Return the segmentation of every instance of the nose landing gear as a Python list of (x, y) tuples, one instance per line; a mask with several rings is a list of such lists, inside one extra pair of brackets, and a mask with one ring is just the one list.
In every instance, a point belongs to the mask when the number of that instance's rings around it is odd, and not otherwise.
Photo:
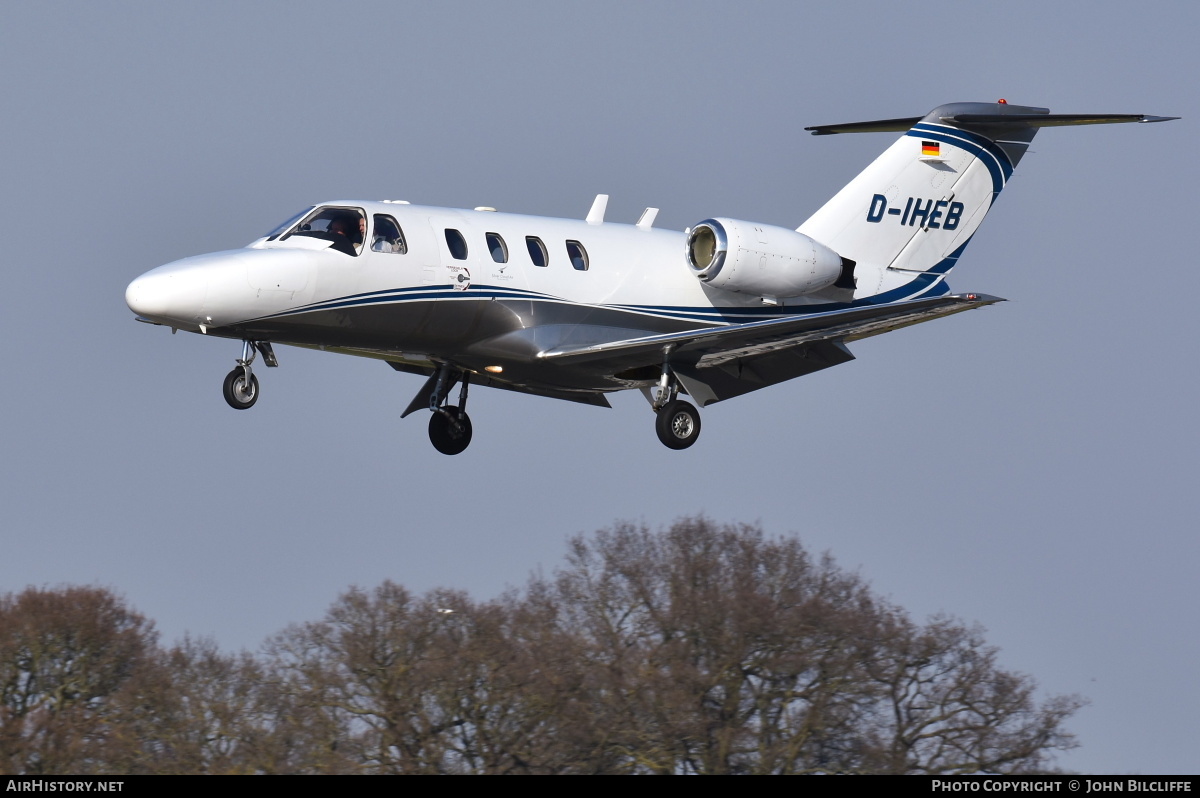
[(248, 367), (238, 366), (233, 369), (225, 378), (223, 386), (223, 394), (227, 403), (234, 409), (248, 409), (254, 405), (259, 395), (259, 385), (257, 377), (251, 373)]
[(223, 395), (230, 407), (241, 410), (251, 408), (256, 402), (259, 395), (259, 381), (252, 371), (251, 366), (258, 352), (262, 353), (264, 361), (268, 367), (276, 367), (278, 363), (270, 343), (265, 341), (257, 342), (246, 340), (243, 344), (242, 357), (237, 360), (238, 365), (226, 376), (223, 385)]

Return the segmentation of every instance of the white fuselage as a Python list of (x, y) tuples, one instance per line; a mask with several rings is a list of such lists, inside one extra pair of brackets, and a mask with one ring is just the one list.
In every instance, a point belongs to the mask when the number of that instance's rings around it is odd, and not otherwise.
[[(356, 257), (340, 253), (313, 239), (257, 240), (245, 248), (191, 257), (154, 269), (133, 282), (126, 293), (131, 308), (145, 318), (183, 329), (209, 332), (247, 321), (354, 296), (410, 288), (456, 288), (466, 299), (517, 294), (582, 305), (614, 307), (677, 318), (723, 322), (730, 310), (738, 317), (797, 313), (809, 306), (852, 301), (911, 282), (913, 275), (866, 275), (871, 263), (859, 268), (860, 290), (831, 289), (816, 295), (774, 299), (710, 288), (695, 278), (684, 264), (684, 233), (632, 225), (392, 203), (359, 201), (324, 203), (325, 207), (358, 208), (371, 217), (381, 213), (397, 220), (407, 241), (406, 254), (375, 252), (365, 245)], [(588, 258), (587, 271), (573, 269), (566, 246), (568, 240), (582, 243)], [(466, 258), (454, 258), (444, 237), (447, 229), (460, 231), (467, 246)], [(507, 263), (495, 262), (485, 240), (488, 233), (499, 234), (507, 246)], [(543, 241), (548, 258), (545, 266), (535, 266), (527, 244), (527, 236)]]
[[(345, 209), (361, 215), (367, 226), (355, 256), (337, 250), (327, 241), (298, 235), (265, 236), (244, 248), (183, 259), (148, 272), (128, 286), (127, 303), (146, 320), (211, 335), (326, 348), (414, 363), (450, 360), (471, 368), (477, 362), (523, 371), (526, 382), (604, 390), (631, 386), (631, 382), (531, 373), (538, 352), (552, 348), (797, 314), (850, 304), (869, 291), (831, 288), (813, 295), (778, 299), (712, 288), (697, 279), (685, 265), (685, 234), (651, 227), (395, 203), (393, 202), (328, 202), (316, 208)], [(403, 231), (404, 253), (375, 251), (370, 243), (391, 219)], [(859, 282), (875, 292), (914, 281), (910, 273), (887, 279), (878, 272)], [(912, 295), (924, 294), (945, 275), (914, 283)], [(452, 239), (462, 241), (456, 252), (451, 247)]]

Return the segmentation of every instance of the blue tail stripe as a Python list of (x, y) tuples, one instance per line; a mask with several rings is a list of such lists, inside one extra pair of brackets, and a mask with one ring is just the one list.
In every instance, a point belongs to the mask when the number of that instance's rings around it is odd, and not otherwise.
[(912, 129), (928, 132), (937, 132), (967, 141), (988, 152), (996, 159), (1006, 179), (1010, 177), (1014, 167), (1007, 153), (993, 141), (985, 136), (967, 130), (946, 125), (941, 125), (930, 123), (918, 123)]
[[(976, 157), (988, 169), (993, 185), (993, 195), (998, 194), (1003, 188), (1007, 177), (1003, 168), (1003, 163), (989, 152), (964, 139), (951, 136), (938, 131), (927, 130), (919, 131), (915, 128), (905, 135), (920, 139), (930, 139), (962, 148)], [(1007, 174), (1012, 174), (1010, 168)]]

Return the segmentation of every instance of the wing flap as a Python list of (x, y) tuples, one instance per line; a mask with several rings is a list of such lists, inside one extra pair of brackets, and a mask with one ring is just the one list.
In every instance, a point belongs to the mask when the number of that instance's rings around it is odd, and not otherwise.
[(963, 294), (852, 308), (716, 327), (548, 350), (538, 354), (538, 359), (581, 362), (619, 358), (623, 355), (642, 356), (653, 353), (657, 361), (669, 350), (673, 359), (691, 353), (695, 363), (707, 357), (706, 366), (811, 342), (839, 339), (855, 340), (924, 321), (1003, 301), (1000, 297), (978, 294)]
[(551, 350), (538, 354), (541, 359), (598, 368), (614, 373), (637, 366), (657, 365), (667, 356), (684, 389), (703, 406), (854, 359), (844, 343), (980, 307), (1005, 300), (987, 295), (963, 294), (852, 308), (778, 319)]
[(702, 407), (720, 401), (738, 396), (853, 360), (854, 356), (845, 345), (837, 341), (822, 341), (814, 343), (794, 346), (725, 362), (720, 365), (710, 367), (679, 365), (672, 369), (688, 394)]

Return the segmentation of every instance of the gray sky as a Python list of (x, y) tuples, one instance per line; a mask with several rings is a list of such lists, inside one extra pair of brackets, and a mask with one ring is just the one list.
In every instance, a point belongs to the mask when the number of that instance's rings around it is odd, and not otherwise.
[[(70, 582), (113, 586), (158, 624), (168, 642), (186, 633), (214, 636), (226, 649), (251, 648), (289, 623), (317, 619), (341, 590), (390, 578), (417, 590), (450, 585), (484, 599), (561, 560), (564, 537), (628, 518), (656, 525), (702, 511), (718, 521), (754, 521), (833, 555), (919, 618), (941, 611), (984, 624), (1005, 665), (1034, 675), (1047, 693), (1080, 692), (1093, 702), (1071, 724), (1083, 745), (1059, 763), (1086, 772), (1196, 773), (1200, 768), (1198, 468), (1195, 212), (1199, 6), (1194, 3), (780, 4), (773, 3), (505, 3), (7, 4), (0, 28), (0, 207), (5, 221), (0, 359), (7, 386), (0, 426), (0, 591)], [(376, 362), (283, 348), (252, 412), (230, 411), (219, 391), (240, 345), (134, 323), (122, 294), (137, 274), (180, 257), (244, 245), (301, 208), (322, 200), (400, 198), (427, 204), (582, 217), (597, 192), (611, 193), (608, 220), (633, 222), (644, 205), (660, 206), (658, 226), (679, 229), (714, 214), (795, 227), (891, 142), (892, 134), (810, 138), (802, 126), (922, 114), (942, 102), (1000, 99), (1062, 111), (1183, 115), (1173, 124), (1044, 130), (949, 281), (955, 290), (994, 293), (1012, 301), (855, 344), (858, 361), (705, 409), (702, 439), (685, 453), (663, 448), (643, 398), (623, 393), (609, 411), (482, 389), (471, 394), (475, 439), (467, 453), (448, 459), (429, 447), (425, 416), (398, 417), (422, 381)]]

